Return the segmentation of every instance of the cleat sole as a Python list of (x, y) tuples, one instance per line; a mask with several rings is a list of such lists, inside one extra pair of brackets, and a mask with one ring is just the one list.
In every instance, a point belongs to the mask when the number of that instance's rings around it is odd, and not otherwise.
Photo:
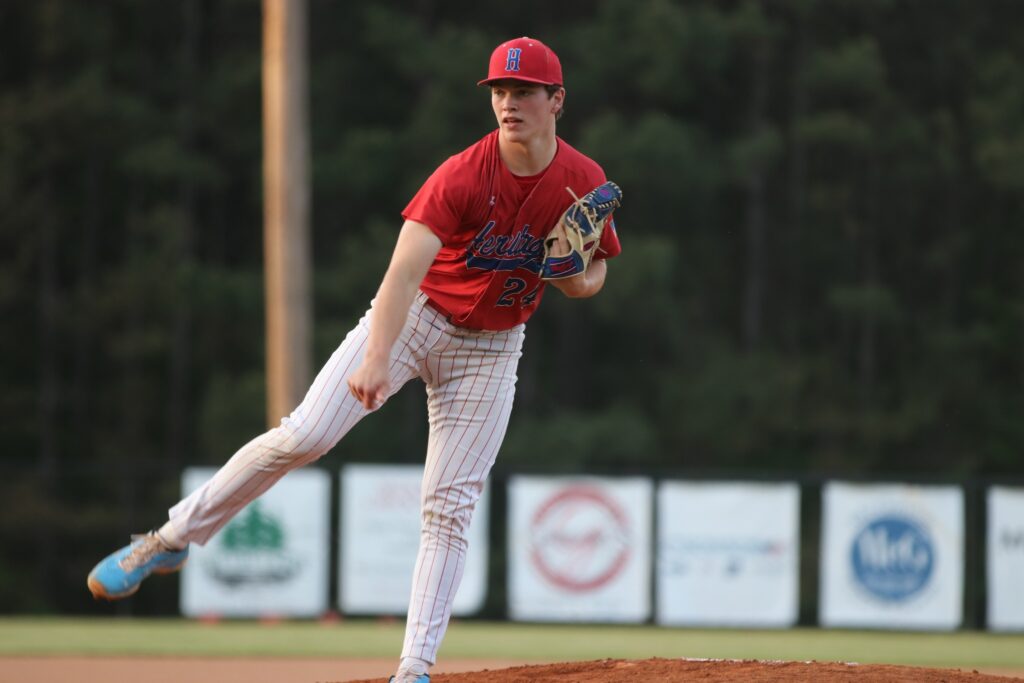
[[(130, 590), (120, 593), (115, 594), (109, 593), (100, 581), (91, 574), (87, 577), (87, 586), (95, 600), (99, 600), (114, 601), (129, 597), (137, 592), (141, 586), (141, 582), (135, 586)], [(188, 562), (187, 556), (184, 561), (172, 567), (168, 567), (154, 570), (152, 574), (170, 574), (178, 572)]]

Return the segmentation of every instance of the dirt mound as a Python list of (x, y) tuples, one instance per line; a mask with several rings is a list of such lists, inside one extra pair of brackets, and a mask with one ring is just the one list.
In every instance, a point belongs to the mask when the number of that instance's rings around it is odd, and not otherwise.
[[(479, 672), (431, 675), (431, 683), (692, 683), (697, 680), (703, 683), (773, 683), (853, 681), (857, 683), (1007, 683), (1024, 679), (995, 676), (968, 671), (885, 665), (825, 662), (796, 662), (672, 659), (655, 658), (640, 661), (608, 660), (514, 667), (500, 670), (484, 670)], [(381, 683), (379, 678), (352, 683)]]

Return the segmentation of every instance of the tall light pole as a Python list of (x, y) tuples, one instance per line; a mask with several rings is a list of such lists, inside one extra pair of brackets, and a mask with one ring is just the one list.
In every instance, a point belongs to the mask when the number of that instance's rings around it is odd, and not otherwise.
[(310, 221), (310, 149), (308, 123), (307, 0), (263, 0), (263, 52), (264, 234), (266, 321), (267, 425), (274, 426), (300, 402), (311, 376), (311, 331), (312, 327)]

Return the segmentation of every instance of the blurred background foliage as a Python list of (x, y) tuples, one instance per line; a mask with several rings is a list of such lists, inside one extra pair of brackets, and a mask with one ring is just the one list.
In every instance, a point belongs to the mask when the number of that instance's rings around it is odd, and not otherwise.
[[(573, 303), (552, 292), (529, 325), (516, 408), (497, 471), (727, 473), (737, 476), (1020, 476), (1024, 445), (1024, 39), (1024, 4), (1011, 1), (811, 0), (719, 1), (622, 0), (494, 3), (383, 0), (310, 3), (310, 42), (316, 364), (324, 361), (369, 304), (390, 255), (404, 205), (438, 163), (488, 133), (494, 125), (486, 90), (475, 88), (494, 44), (529, 34), (549, 43), (562, 58), (569, 97), (559, 135), (598, 161), (626, 193), (617, 220), (623, 247), (600, 297)], [(261, 6), (253, 0), (4, 1), (0, 3), (0, 270), (3, 458), (0, 605), (12, 610), (81, 609), (83, 576), (113, 537), (157, 523), (177, 495), (181, 466), (221, 463), (263, 427)], [(427, 431), (422, 386), (409, 385), (374, 418), (363, 422), (325, 461), (421, 461)], [(170, 598), (141, 595), (128, 609), (161, 609)]]

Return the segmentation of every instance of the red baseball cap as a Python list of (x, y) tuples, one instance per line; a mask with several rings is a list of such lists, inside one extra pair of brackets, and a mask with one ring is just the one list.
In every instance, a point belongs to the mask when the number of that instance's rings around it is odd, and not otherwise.
[(488, 74), (486, 78), (478, 82), (478, 85), (486, 85), (494, 81), (505, 79), (512, 79), (546, 85), (563, 85), (561, 65), (557, 55), (547, 46), (540, 41), (529, 37), (522, 37), (500, 44), (493, 52), (490, 59)]

